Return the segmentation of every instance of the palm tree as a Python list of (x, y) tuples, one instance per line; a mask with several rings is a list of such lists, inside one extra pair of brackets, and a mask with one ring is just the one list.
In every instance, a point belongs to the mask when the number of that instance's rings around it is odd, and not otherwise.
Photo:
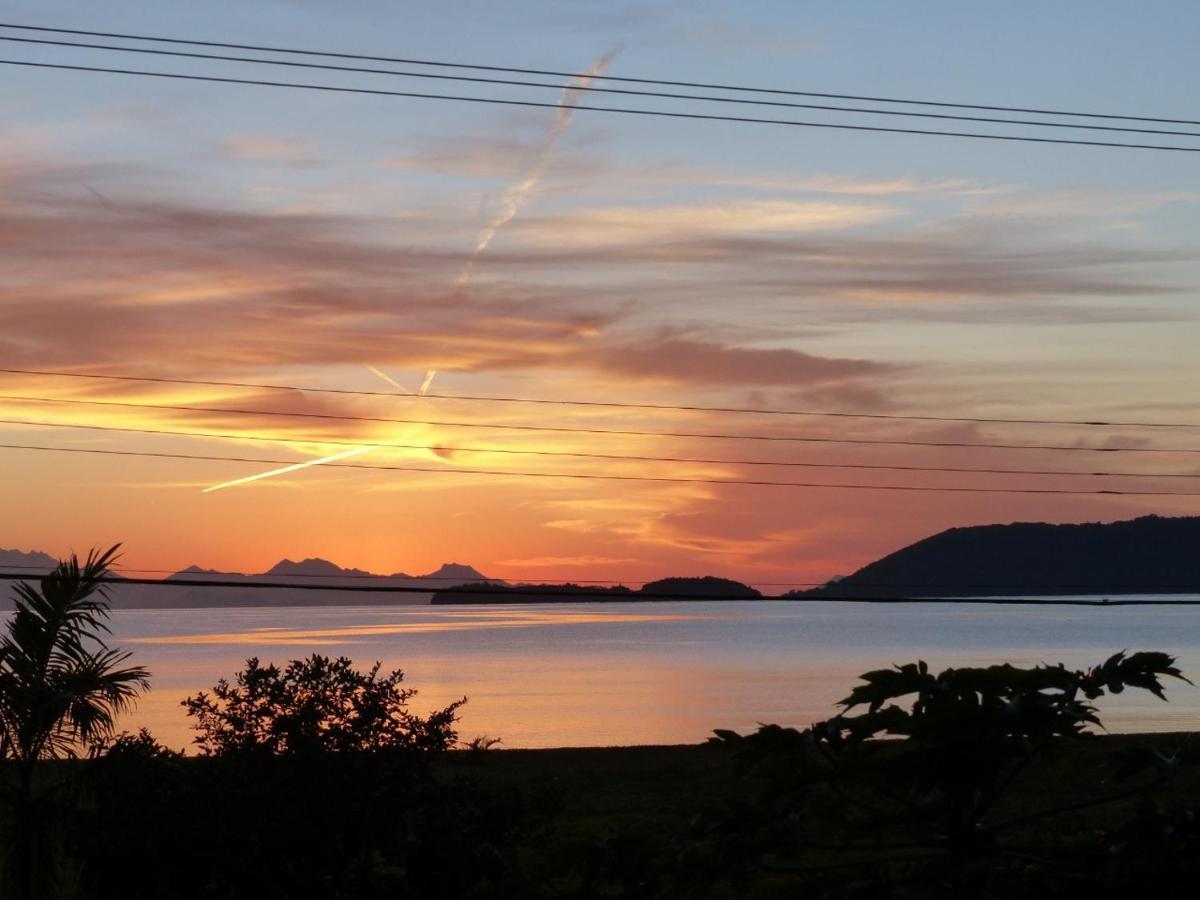
[(15, 855), (18, 896), (34, 897), (38, 827), (33, 774), (39, 760), (75, 757), (81, 748), (94, 745), (112, 734), (116, 715), (129, 708), (148, 684), (148, 671), (141, 666), (124, 666), (130, 654), (109, 648), (105, 642), (107, 633), (109, 567), (117, 557), (118, 544), (102, 554), (93, 549), (82, 566), (75, 555), (61, 562), (35, 587), (23, 582), (16, 586), (15, 610), (0, 641), (0, 759), (15, 766), (17, 777), (13, 824), (16, 830)]

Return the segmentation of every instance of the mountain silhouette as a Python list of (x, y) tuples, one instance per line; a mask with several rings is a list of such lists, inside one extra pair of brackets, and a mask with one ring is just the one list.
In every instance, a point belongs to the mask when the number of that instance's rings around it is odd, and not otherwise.
[(301, 561), (297, 562), (285, 558), (277, 563), (263, 574), (270, 575), (293, 575), (309, 577), (316, 576), (340, 576), (351, 575), (360, 577), (372, 575), (367, 571), (354, 568), (346, 569), (340, 567), (334, 563), (321, 558), (307, 558)]
[(44, 568), (47, 572), (56, 565), (57, 561), (53, 556), (37, 551), (26, 552), (14, 549), (8, 549), (0, 548), (0, 569), (12, 569), (21, 571), (28, 567), (34, 567), (29, 570), (39, 572)]
[(1163, 593), (1200, 593), (1200, 517), (1164, 517), (1152, 515), (1119, 522), (1070, 524), (1021, 523), (952, 528), (922, 540), (867, 565), (852, 574), (809, 591), (795, 591), (784, 596), (796, 598), (841, 597), (1027, 596)]
[[(113, 584), (109, 590), (112, 608), (208, 608), (306, 606), (424, 605), (429, 603), (433, 592), (448, 585), (495, 583), (470, 565), (446, 562), (429, 574), (411, 575), (401, 572), (383, 576), (355, 568), (343, 568), (328, 560), (313, 557), (297, 561), (284, 558), (262, 574), (227, 573), (193, 564), (163, 578), (163, 584)], [(0, 549), (0, 571), (10, 571), (35, 580), (53, 568), (57, 561), (46, 553)], [(313, 587), (272, 590), (248, 587), (240, 590), (236, 583), (248, 581), (289, 583)], [(405, 588), (402, 592), (351, 592), (341, 588), (359, 586)], [(0, 609), (11, 605), (11, 590), (0, 582)], [(221, 582), (220, 586), (188, 585), (169, 585), (180, 580)]]

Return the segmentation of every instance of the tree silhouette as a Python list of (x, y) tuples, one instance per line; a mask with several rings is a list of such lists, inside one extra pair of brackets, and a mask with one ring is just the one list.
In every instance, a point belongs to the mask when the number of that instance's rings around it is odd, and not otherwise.
[(130, 654), (109, 648), (104, 639), (109, 631), (106, 580), (120, 545), (101, 553), (93, 549), (82, 566), (75, 555), (61, 562), (34, 587), (22, 582), (16, 586), (15, 610), (0, 641), (0, 759), (15, 764), (17, 775), (14, 808), (16, 839), (11, 846), (18, 896), (32, 898), (37, 892), (36, 877), (49, 877), (37, 858), (42, 830), (34, 788), (34, 770), (41, 759), (74, 757), (81, 748), (111, 737), (116, 715), (131, 706), (139, 692), (148, 688), (148, 672), (141, 666), (124, 666)]
[(199, 734), (194, 741), (209, 756), (251, 752), (271, 755), (394, 750), (444, 750), (456, 743), (457, 710), (466, 702), (466, 697), (423, 718), (409, 711), (408, 702), (417, 691), (402, 687), (403, 673), (399, 670), (381, 676), (379, 662), (366, 672), (355, 671), (349, 658), (314, 655), (306, 659), (291, 661), (284, 670), (272, 664), (261, 666), (257, 657), (249, 659), (244, 670), (236, 674), (233, 684), (221, 678), (210, 694), (203, 692), (182, 701)]

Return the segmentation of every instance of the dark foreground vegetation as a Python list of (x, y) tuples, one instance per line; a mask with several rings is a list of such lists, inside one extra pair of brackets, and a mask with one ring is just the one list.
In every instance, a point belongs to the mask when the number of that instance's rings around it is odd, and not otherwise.
[(113, 736), (114, 716), (145, 688), (149, 674), (103, 643), (106, 610), (100, 589), (110, 554), (64, 564), (36, 588), (25, 588), (0, 642), (0, 829), (4, 831), (2, 896), (20, 898), (518, 898), (1101, 898), (1190, 890), (1200, 877), (1200, 758), (1188, 735), (1096, 736), (1101, 699), (1131, 688), (1164, 697), (1164, 683), (1184, 677), (1163, 652), (1117, 653), (1090, 669), (991, 667), (930, 672), (921, 662), (865, 674), (832, 719), (801, 730), (769, 725), (748, 736), (722, 731), (701, 747), (496, 751), (493, 739), (458, 740), (457, 703), (424, 716), (412, 712), (403, 676), (317, 655), (279, 667), (250, 659), (242, 671), (184, 702), (197, 731), (196, 755), (186, 757), (160, 746), (149, 733)]

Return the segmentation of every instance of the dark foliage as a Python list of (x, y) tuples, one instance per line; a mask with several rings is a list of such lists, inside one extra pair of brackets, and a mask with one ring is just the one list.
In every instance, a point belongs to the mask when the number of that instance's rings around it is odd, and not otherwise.
[[(73, 758), (90, 745), (107, 739), (112, 733), (115, 716), (132, 705), (138, 694), (148, 686), (148, 672), (140, 666), (126, 666), (129, 654), (107, 647), (107, 578), (118, 547), (102, 553), (93, 550), (82, 565), (75, 555), (60, 563), (36, 585), (17, 583), (14, 614), (8, 618), (0, 645), (0, 759), (5, 765), (4, 775), (15, 769), (12, 788), (6, 791), (11, 825), (3, 846), (3, 878), (11, 897), (51, 896), (69, 874), (58, 848), (60, 836), (51, 823), (69, 785), (59, 778), (34, 779), (45, 760)], [(10, 788), (7, 776), (2, 786)]]
[(314, 655), (304, 660), (292, 660), (284, 670), (251, 657), (232, 683), (222, 678), (210, 693), (202, 692), (182, 702), (198, 731), (195, 742), (204, 754), (261, 753), (272, 755), (336, 752), (343, 753), (410, 750), (431, 751), (445, 750), (457, 741), (457, 713), (465, 698), (422, 718), (408, 709), (408, 702), (417, 691), (402, 687), (403, 673), (398, 670), (381, 676), (379, 662), (365, 673), (354, 669), (349, 659)]
[[(1066, 804), (1015, 805), (1009, 797), (1030, 767), (1052, 765), (1063, 742), (1086, 742), (1089, 727), (1101, 725), (1093, 700), (1129, 687), (1143, 688), (1164, 699), (1162, 677), (1185, 679), (1166, 653), (1119, 653), (1088, 670), (1072, 671), (1060, 666), (961, 668), (933, 674), (923, 662), (870, 672), (842, 703), (844, 713), (803, 731), (766, 725), (749, 737), (719, 731), (716, 740), (734, 751), (749, 783), (758, 789), (751, 802), (728, 804), (701, 823), (708, 836), (718, 836), (747, 871), (765, 868), (822, 884), (908, 885), (941, 896), (964, 890), (992, 893), (1005, 883), (1004, 897), (1044, 889), (1053, 897), (1060, 879), (1100, 879), (1111, 867), (1080, 867), (1077, 847), (1071, 856), (1040, 828), (1045, 821), (1136, 798), (1163, 784), (1180, 758), (1143, 753), (1111, 763), (1104, 784), (1091, 784), (1085, 801)], [(1133, 848), (1132, 839), (1119, 840), (1116, 832), (1108, 845), (1092, 843), (1086, 852), (1111, 857), (1116, 845)], [(1136, 868), (1137, 852), (1122, 864)], [(1134, 834), (1145, 834), (1145, 827), (1130, 825)]]
[[(402, 672), (381, 675), (379, 663), (362, 673), (347, 659), (314, 655), (281, 668), (251, 659), (234, 678), (183, 702), (199, 733), (196, 742), (204, 756), (188, 759), (164, 749), (146, 732), (118, 737), (89, 765), (88, 782), (94, 819), (79, 832), (75, 853), (84, 861), (89, 893), (101, 898), (383, 897), (444, 895), (467, 897), (486, 888), (501, 865), (496, 840), (507, 832), (518, 806), (480, 789), (468, 778), (441, 778), (432, 762), (456, 742), (456, 715), (464, 700), (422, 717), (407, 708), (416, 691), (402, 686)], [(123, 830), (141, 827), (142, 839), (135, 848), (118, 838)]]
[(22, 582), (16, 585), (15, 613), (8, 619), (0, 643), (0, 757), (27, 767), (39, 759), (73, 755), (80, 747), (111, 735), (115, 715), (130, 706), (139, 692), (148, 686), (148, 673), (141, 667), (122, 665), (130, 655), (106, 646), (108, 607), (105, 579), (119, 547), (114, 546), (104, 553), (91, 552), (82, 566), (76, 556), (62, 562), (35, 587)]
[(86, 783), (89, 802), (75, 822), (73, 856), (81, 862), (86, 896), (127, 900), (285, 897), (362, 898), (495, 896), (489, 888), (502, 870), (502, 843), (522, 816), (518, 798), (484, 789), (467, 778), (439, 776), (427, 754), (402, 753), (250, 754), (186, 758), (156, 751), (137, 740), (87, 764)]

